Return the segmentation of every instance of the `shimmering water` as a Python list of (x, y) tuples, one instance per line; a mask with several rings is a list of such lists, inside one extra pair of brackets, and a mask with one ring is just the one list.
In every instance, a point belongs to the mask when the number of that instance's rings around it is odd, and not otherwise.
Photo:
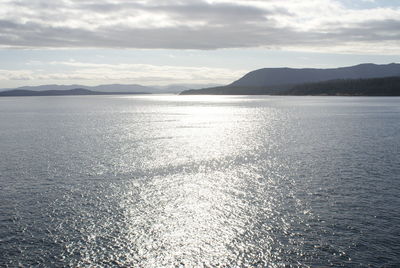
[(50, 97), (0, 98), (0, 266), (133, 267), (400, 267), (400, 98), (312, 97), (134, 96), (81, 96), (77, 97)]

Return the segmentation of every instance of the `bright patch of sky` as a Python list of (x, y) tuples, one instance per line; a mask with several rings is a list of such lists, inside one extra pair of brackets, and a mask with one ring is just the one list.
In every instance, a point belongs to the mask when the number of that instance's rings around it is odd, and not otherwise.
[(397, 0), (340, 0), (340, 2), (344, 4), (346, 7), (358, 9), (367, 9), (381, 7), (394, 7), (394, 8), (399, 6), (399, 1)]

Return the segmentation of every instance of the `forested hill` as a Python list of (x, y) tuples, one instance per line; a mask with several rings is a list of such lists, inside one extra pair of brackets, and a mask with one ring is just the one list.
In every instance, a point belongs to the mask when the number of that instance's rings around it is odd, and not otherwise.
[(400, 96), (400, 76), (390, 77), (364, 79), (341, 79), (325, 81), (321, 82), (274, 86), (255, 87), (247, 86), (235, 86), (231, 85), (222, 87), (208, 88), (204, 89), (183, 91), (180, 95), (196, 95), (200, 94), (219, 95), (321, 95), (366, 96)]
[(311, 83), (339, 79), (364, 79), (400, 76), (400, 64), (392, 63), (393, 64), (380, 65), (368, 63), (348, 67), (332, 68), (328, 69), (306, 68), (302, 69), (292, 68), (266, 68), (253, 71), (250, 72), (230, 85), (230, 86), (241, 87), (245, 86), (256, 87), (265, 87), (289, 84)]

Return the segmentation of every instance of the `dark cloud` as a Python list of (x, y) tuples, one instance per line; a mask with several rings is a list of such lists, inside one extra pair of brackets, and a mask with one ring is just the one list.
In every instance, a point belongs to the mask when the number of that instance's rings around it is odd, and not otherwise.
[(209, 23), (217, 21), (227, 24), (234, 22), (247, 21), (264, 21), (269, 14), (275, 14), (290, 15), (289, 11), (279, 8), (263, 9), (252, 6), (241, 5), (229, 3), (218, 3), (212, 4), (202, 1), (193, 1), (188, 4), (171, 3), (172, 1), (169, 3), (161, 4), (153, 4), (125, 3), (83, 3), (79, 5), (79, 8), (84, 10), (105, 13), (119, 12), (146, 11), (158, 14), (165, 14), (173, 18), (181, 20), (204, 20)]

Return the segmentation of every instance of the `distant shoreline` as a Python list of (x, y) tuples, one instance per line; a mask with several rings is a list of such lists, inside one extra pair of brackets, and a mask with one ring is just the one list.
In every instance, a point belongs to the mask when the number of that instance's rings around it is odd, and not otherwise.
[(365, 98), (374, 97), (383, 97), (381, 98), (389, 97), (391, 98), (396, 97), (400, 97), (400, 95), (323, 95), (325, 94), (317, 95), (294, 95), (274, 94), (178, 94), (178, 96), (254, 96), (254, 97), (258, 96), (263, 97), (263, 96), (278, 97), (367, 97)]
[(22, 90), (11, 90), (0, 92), (0, 97), (26, 97), (47, 96), (82, 96), (105, 95), (132, 95), (149, 94), (153, 93), (141, 92), (105, 92), (95, 91), (84, 89), (78, 88), (80, 89), (62, 90), (48, 90), (44, 91)]

